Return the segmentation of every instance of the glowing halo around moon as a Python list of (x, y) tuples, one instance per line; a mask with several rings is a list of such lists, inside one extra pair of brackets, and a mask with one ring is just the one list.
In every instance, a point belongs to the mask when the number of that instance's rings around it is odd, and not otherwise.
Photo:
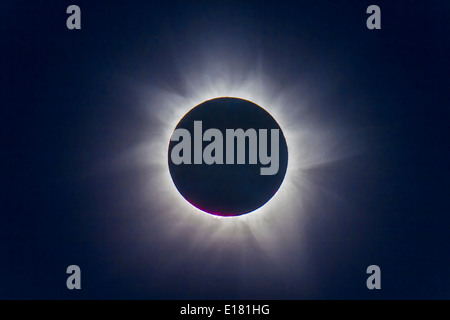
[[(143, 142), (130, 152), (127, 157), (143, 168), (143, 183), (139, 196), (144, 207), (148, 208), (152, 226), (156, 223), (165, 233), (167, 239), (178, 246), (187, 247), (192, 251), (209, 249), (221, 251), (248, 247), (249, 242), (257, 246), (267, 255), (279, 258), (283, 255), (289, 255), (289, 250), (279, 250), (295, 245), (296, 250), (305, 243), (301, 241), (305, 219), (304, 201), (317, 201), (314, 190), (317, 186), (305, 175), (305, 171), (318, 165), (348, 157), (348, 148), (336, 148), (342, 145), (341, 131), (311, 121), (311, 104), (306, 93), (295, 82), (290, 88), (281, 88), (258, 68), (245, 76), (238, 70), (232, 71), (222, 63), (218, 62), (211, 69), (206, 62), (205, 67), (179, 73), (184, 76), (180, 90), (160, 86), (139, 84), (140, 104), (151, 124)], [(251, 101), (266, 110), (278, 123), (283, 131), (289, 152), (289, 160), (284, 180), (277, 192), (265, 205), (247, 214), (234, 217), (221, 217), (209, 214), (194, 207), (181, 196), (173, 182), (168, 168), (167, 155), (170, 138), (179, 120), (193, 108), (203, 102), (218, 97), (234, 97)], [(140, 224), (143, 241), (146, 236), (145, 217)]]

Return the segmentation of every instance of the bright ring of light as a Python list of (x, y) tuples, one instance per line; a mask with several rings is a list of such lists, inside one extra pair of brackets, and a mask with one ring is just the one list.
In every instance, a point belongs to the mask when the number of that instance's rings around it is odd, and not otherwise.
[[(152, 125), (148, 134), (148, 140), (139, 147), (133, 156), (144, 161), (148, 173), (146, 185), (141, 196), (151, 212), (158, 212), (158, 222), (160, 227), (167, 231), (168, 236), (183, 242), (194, 250), (220, 242), (221, 250), (245, 243), (250, 235), (267, 254), (276, 255), (280, 252), (287, 252), (278, 249), (292, 243), (300, 244), (301, 230), (303, 222), (302, 200), (305, 195), (310, 199), (313, 193), (313, 186), (305, 178), (302, 171), (318, 164), (333, 160), (340, 155), (330, 154), (330, 149), (336, 136), (336, 132), (330, 132), (307, 122), (303, 117), (307, 115), (306, 108), (302, 105), (301, 90), (280, 90), (262, 73), (251, 74), (244, 79), (235, 79), (225, 68), (220, 72), (186, 72), (184, 94), (157, 87), (142, 87), (142, 102), (150, 117)], [(248, 214), (232, 218), (220, 217), (208, 214), (194, 207), (181, 197), (170, 176), (167, 160), (167, 148), (171, 135), (179, 120), (191, 109), (202, 102), (220, 96), (236, 97), (252, 101), (270, 113), (283, 130), (289, 152), (289, 162), (284, 180), (278, 191), (267, 204)], [(189, 236), (182, 239), (181, 234)], [(149, 201), (149, 194), (153, 195)]]

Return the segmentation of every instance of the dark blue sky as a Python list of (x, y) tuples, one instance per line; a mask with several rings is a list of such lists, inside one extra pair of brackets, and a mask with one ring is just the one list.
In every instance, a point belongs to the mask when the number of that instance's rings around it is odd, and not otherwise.
[[(446, 1), (62, 1), (3, 0), (0, 5), (1, 71), (2, 200), (0, 206), (0, 298), (5, 299), (217, 299), (450, 299), (450, 223), (449, 108), (450, 4)], [(99, 170), (99, 164), (112, 164), (114, 157), (143, 140), (152, 120), (142, 116), (136, 87), (161, 88), (181, 96), (189, 94), (181, 70), (197, 67), (205, 52), (216, 52), (231, 69), (249, 72), (262, 60), (265, 72), (276, 87), (307, 92), (314, 122), (362, 133), (365, 152), (304, 171), (304, 175), (321, 186), (299, 211), (305, 212), (305, 250), (298, 251), (295, 242), (283, 249), (289, 258), (272, 262), (249, 236), (243, 261), (241, 249), (228, 249), (217, 258), (213, 246), (190, 255), (188, 248), (172, 241), (160, 219), (161, 209), (148, 210), (159, 193), (149, 193), (145, 208), (135, 201), (143, 173), (137, 167), (124, 170)], [(382, 290), (372, 292), (365, 287), (366, 268), (373, 263), (382, 267)], [(82, 271), (82, 291), (70, 291), (65, 287), (67, 265), (78, 264)], [(66, 29), (66, 7), (72, 3), (81, 6), (82, 30)], [(381, 30), (366, 29), (366, 8), (373, 3), (381, 6)], [(135, 234), (135, 226), (143, 214), (150, 216), (147, 226), (152, 245), (145, 248)], [(153, 104), (153, 113), (162, 107)], [(295, 103), (287, 109), (295, 111)]]

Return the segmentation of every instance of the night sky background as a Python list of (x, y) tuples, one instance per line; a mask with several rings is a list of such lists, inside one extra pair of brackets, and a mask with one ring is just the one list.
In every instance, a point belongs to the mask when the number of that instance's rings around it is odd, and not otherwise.
[[(4, 0), (0, 2), (1, 199), (0, 206), (0, 299), (450, 299), (450, 147), (449, 110), (450, 1), (58, 1)], [(253, 243), (246, 243), (245, 260), (239, 247), (215, 255), (221, 244), (216, 243), (191, 251), (159, 224), (162, 210), (140, 204), (136, 195), (141, 192), (142, 167), (114, 168), (114, 158), (145, 139), (153, 119), (144, 116), (136, 88), (156, 87), (182, 95), (186, 93), (180, 70), (186, 65), (195, 69), (207, 51), (218, 52), (229, 67), (244, 73), (263, 60), (264, 72), (277, 87), (308, 93), (308, 103), (316, 122), (360, 132), (364, 147), (357, 154), (307, 170), (304, 174), (321, 187), (302, 208), (304, 242), (286, 245), (284, 259), (274, 262)], [(82, 290), (66, 289), (66, 268), (73, 263), (82, 268)], [(66, 8), (72, 4), (80, 5), (82, 30), (66, 29)], [(381, 30), (366, 29), (366, 8), (373, 3), (381, 7)], [(381, 290), (366, 289), (366, 268), (373, 263), (381, 267)], [(148, 240), (137, 238), (136, 228), (145, 216)], [(159, 196), (157, 190), (147, 193), (150, 205)], [(286, 109), (295, 111), (296, 100)], [(162, 106), (150, 105), (154, 113)], [(181, 230), (179, 236), (190, 236)]]

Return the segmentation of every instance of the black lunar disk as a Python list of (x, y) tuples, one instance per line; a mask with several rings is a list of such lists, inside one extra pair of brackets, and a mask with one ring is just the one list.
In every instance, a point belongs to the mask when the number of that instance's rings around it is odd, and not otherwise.
[[(288, 152), (285, 137), (279, 125), (267, 111), (254, 103), (244, 99), (225, 97), (205, 101), (192, 109), (178, 122), (168, 148), (168, 160), (170, 173), (173, 181), (180, 194), (191, 204), (201, 210), (217, 216), (237, 216), (251, 212), (259, 208), (269, 201), (277, 191), (282, 183), (286, 172), (288, 160)], [(209, 154), (224, 160), (208, 164), (202, 159), (209, 149)], [(212, 131), (222, 133), (222, 138), (210, 135), (203, 142), (203, 134), (209, 129), (217, 129)], [(241, 134), (240, 138), (231, 135), (233, 140), (227, 134), (227, 130), (233, 132), (239, 130)], [(277, 140), (279, 153), (272, 152), (272, 140)], [(181, 162), (172, 160), (172, 150), (176, 156), (183, 157), (187, 161)], [(175, 140), (175, 132), (189, 132), (190, 136), (185, 139), (178, 134)], [(275, 172), (261, 174), (263, 168), (271, 168)], [(245, 144), (245, 163), (242, 163), (243, 147), (243, 140)], [(207, 146), (213, 143), (217, 146), (223, 146), (213, 150)], [(278, 139), (272, 138), (273, 131), (278, 131)], [(272, 161), (264, 160), (264, 155), (270, 156)], [(235, 146), (227, 149), (227, 143)], [(186, 148), (179, 147), (183, 141)], [(201, 150), (201, 159), (199, 164), (199, 150)], [(240, 164), (236, 158), (240, 155)], [(234, 154), (228, 151), (234, 150)], [(229, 160), (233, 158), (233, 164)]]

